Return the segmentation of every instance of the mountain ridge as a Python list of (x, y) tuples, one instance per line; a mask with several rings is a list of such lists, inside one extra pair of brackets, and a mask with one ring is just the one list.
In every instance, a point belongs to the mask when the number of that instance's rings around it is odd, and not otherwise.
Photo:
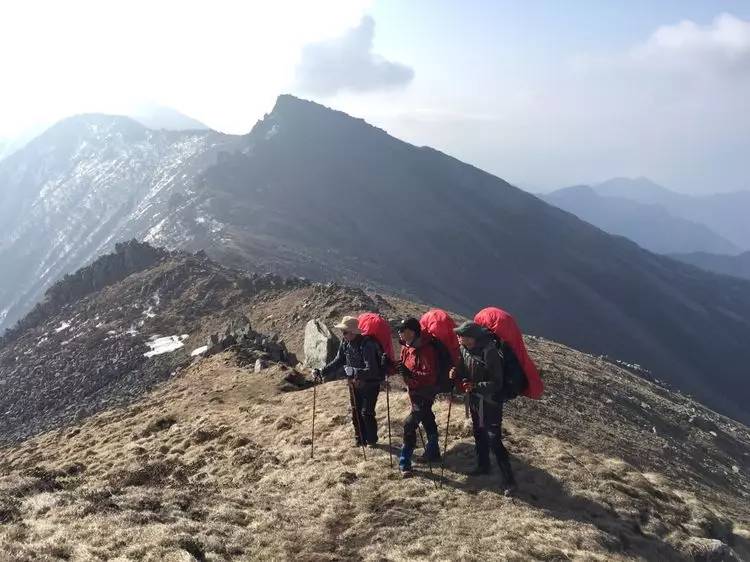
[(646, 178), (617, 178), (595, 185), (594, 189), (604, 193), (615, 193), (622, 197), (643, 203), (655, 203), (663, 205), (667, 211), (678, 217), (705, 225), (720, 235), (726, 238), (743, 250), (750, 250), (750, 227), (745, 219), (746, 209), (750, 208), (750, 190), (740, 190), (702, 195), (688, 195), (669, 190)]
[[(72, 162), (73, 169), (90, 171), (80, 176), (47, 174), (44, 181), (69, 202), (37, 215), (40, 224), (59, 216), (50, 231), (37, 232), (37, 222), (16, 225), (26, 236), (22, 243), (0, 240), (0, 257), (33, 263), (52, 249), (65, 256), (65, 247), (97, 235), (82, 253), (55, 261), (55, 276), (103, 251), (118, 239), (135, 237), (172, 249), (200, 250), (232, 267), (242, 268), (251, 262), (257, 270), (387, 289), (469, 315), (490, 303), (512, 311), (530, 331), (582, 349), (645, 365), (657, 375), (736, 417), (747, 419), (743, 365), (750, 362), (750, 351), (744, 343), (750, 335), (750, 283), (709, 274), (647, 252), (627, 240), (613, 237), (483, 171), (433, 149), (415, 147), (346, 114), (287, 96), (245, 136), (233, 137), (212, 132), (168, 134), (146, 130), (146, 142), (130, 144), (98, 139), (102, 147)], [(82, 216), (60, 243), (52, 234), (64, 227), (89, 194), (95, 194), (96, 208), (111, 218), (114, 229)], [(14, 176), (0, 162), (0, 199)], [(112, 201), (113, 186), (130, 184), (129, 196)], [(34, 153), (26, 164), (40, 174)], [(706, 343), (703, 333), (715, 334), (716, 342)], [(48, 203), (35, 201), (41, 210)]]

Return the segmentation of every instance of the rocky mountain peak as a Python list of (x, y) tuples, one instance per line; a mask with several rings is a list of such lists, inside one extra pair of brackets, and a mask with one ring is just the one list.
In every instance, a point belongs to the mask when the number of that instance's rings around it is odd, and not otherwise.
[(86, 137), (106, 137), (119, 134), (124, 139), (132, 141), (138, 140), (144, 137), (147, 130), (145, 126), (130, 117), (116, 115), (93, 113), (88, 113), (68, 117), (56, 123), (34, 141), (54, 139), (66, 139)]
[(368, 133), (376, 131), (380, 134), (385, 134), (382, 130), (369, 124), (363, 119), (353, 117), (343, 112), (309, 100), (301, 99), (289, 94), (283, 94), (278, 97), (273, 110), (257, 123), (250, 135), (264, 134), (268, 139), (283, 131), (294, 130), (297, 135), (315, 134), (320, 135), (333, 136), (343, 133), (349, 134), (353, 131)]

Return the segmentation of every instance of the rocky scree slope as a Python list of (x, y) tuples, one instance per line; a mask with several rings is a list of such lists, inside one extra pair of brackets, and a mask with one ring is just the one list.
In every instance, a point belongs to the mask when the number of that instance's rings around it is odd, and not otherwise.
[[(228, 318), (211, 333), (201, 330), (202, 320), (213, 313), (231, 310), (232, 301), (251, 296), (277, 285), (292, 286), (301, 281), (285, 280), (271, 276), (249, 276), (219, 267), (204, 256), (165, 252), (136, 242), (118, 245), (116, 253), (104, 256), (92, 264), (59, 282), (48, 291), (48, 298), (0, 340), (0, 409), (3, 413), (3, 422), (0, 426), (0, 443), (21, 439), (53, 427), (67, 424), (113, 405), (128, 403), (171, 375), (191, 360), (190, 351), (208, 342), (214, 349), (228, 346), (224, 336), (233, 336), (233, 345), (244, 335), (258, 336), (241, 326), (235, 334), (225, 328), (230, 319), (235, 326), (238, 318)], [(253, 349), (274, 347), (261, 339)], [(175, 348), (174, 352), (164, 353), (165, 346)], [(250, 354), (246, 354), (245, 362), (250, 362)]]
[(358, 119), (291, 96), (280, 96), (274, 108), (247, 136), (229, 137), (212, 132), (152, 132), (131, 121), (98, 116), (78, 118), (61, 124), (0, 165), (0, 218), (12, 226), (0, 243), (0, 260), (17, 265), (4, 283), (6, 323), (40, 296), (41, 286), (67, 269), (71, 271), (121, 238), (135, 236), (170, 248), (205, 249), (209, 255), (230, 266), (341, 281), (398, 292), (469, 315), (489, 304), (499, 304), (524, 320), (526, 330), (581, 349), (640, 364), (730, 416), (747, 421), (750, 390), (745, 367), (750, 361), (750, 282), (713, 275), (648, 252), (623, 238), (611, 236), (491, 175), (431, 149), (407, 144)]
[[(236, 345), (205, 358), (184, 353), (241, 319), (301, 357), (305, 322), (314, 318), (329, 325), (343, 314), (375, 309), (392, 320), (426, 311), (425, 305), (336, 285), (240, 275), (199, 256), (166, 253), (157, 263), (73, 301), (4, 342), (0, 374), (13, 397), (2, 408), (26, 404), (24, 424), (38, 435), (0, 448), (0, 552), (13, 560), (228, 560), (243, 559), (354, 560), (485, 560), (489, 554), (509, 560), (739, 560), (750, 556), (750, 430), (686, 397), (600, 358), (539, 338), (526, 338), (531, 354), (543, 370), (547, 392), (541, 401), (516, 400), (506, 408), (506, 439), (522, 489), (514, 499), (500, 495), (496, 476), (466, 478), (473, 461), (471, 430), (459, 402), (453, 405), (445, 480), (441, 489), (427, 466), (418, 467), (417, 478), (404, 482), (389, 467), (386, 445), (363, 458), (353, 446), (346, 385), (340, 380), (317, 387), (316, 455), (309, 458), (312, 389), (288, 392), (305, 386), (292, 366), (272, 361), (258, 369)], [(183, 348), (145, 359), (147, 336), (154, 334), (188, 334)], [(397, 378), (391, 392), (394, 445), (401, 444), (400, 422), (408, 412), (408, 400)], [(40, 346), (48, 360), (68, 359), (74, 367), (46, 371), (26, 349), (46, 337)], [(84, 362), (93, 339), (107, 351), (93, 363)], [(436, 405), (440, 428), (446, 427), (447, 401)], [(385, 400), (379, 400), (378, 416), (385, 439)], [(8, 378), (7, 364), (24, 372)], [(78, 415), (56, 415), (62, 406)], [(90, 381), (99, 381), (98, 392), (90, 392)], [(27, 434), (16, 429), (5, 440)]]

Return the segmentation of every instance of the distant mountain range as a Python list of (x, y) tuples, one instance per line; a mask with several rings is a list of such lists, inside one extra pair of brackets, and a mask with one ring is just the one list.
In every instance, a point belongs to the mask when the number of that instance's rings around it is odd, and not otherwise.
[(467, 315), (492, 303), (514, 312), (526, 330), (592, 352), (639, 363), (725, 413), (748, 421), (750, 342), (750, 282), (711, 274), (644, 250), (628, 240), (608, 234), (480, 170), (434, 150), (407, 144), (357, 118), (290, 96), (280, 96), (273, 111), (244, 136), (230, 136), (207, 130), (175, 131), (151, 130), (130, 119), (96, 114), (64, 120), (0, 164), (0, 263), (11, 264), (0, 278), (0, 330), (24, 315), (54, 280), (110, 250), (115, 242), (134, 237), (169, 248), (205, 249), (212, 257), (233, 266), (363, 284), (407, 294)]
[(725, 238), (742, 250), (750, 250), (750, 221), (746, 220), (750, 209), (750, 191), (741, 191), (691, 196), (669, 190), (645, 178), (630, 179), (626, 178), (616, 178), (594, 186), (594, 190), (601, 195), (625, 198), (642, 203), (660, 205), (673, 216), (704, 225), (716, 233)]
[[(673, 215), (661, 204), (640, 202), (621, 194), (617, 191), (587, 186), (573, 186), (540, 196), (546, 201), (610, 233), (627, 237), (647, 249), (657, 253), (667, 254), (699, 251), (726, 254), (736, 253), (740, 250), (736, 245), (702, 224)], [(643, 195), (643, 199), (648, 199), (648, 192), (639, 193), (635, 192), (632, 197)]]
[(722, 274), (748, 279), (750, 279), (750, 251), (736, 256), (713, 254), (702, 252), (695, 252), (686, 254), (673, 254), (671, 257), (696, 266), (706, 270)]

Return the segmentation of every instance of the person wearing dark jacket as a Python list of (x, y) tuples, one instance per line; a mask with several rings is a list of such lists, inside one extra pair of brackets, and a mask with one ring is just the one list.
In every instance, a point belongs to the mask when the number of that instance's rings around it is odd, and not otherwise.
[(403, 430), (403, 442), (399, 462), (399, 467), (404, 478), (412, 475), (411, 459), (417, 442), (417, 433), (420, 422), (424, 428), (427, 436), (423, 459), (429, 462), (440, 460), (438, 429), (432, 409), (436, 393), (436, 386), (439, 366), (437, 354), (430, 335), (422, 332), (419, 321), (412, 317), (402, 322), (398, 330), (402, 346), (398, 372), (406, 383), (412, 410), (405, 420)]
[(503, 478), (503, 485), (506, 493), (510, 493), (517, 487), (511, 466), (508, 453), (503, 444), (501, 430), (503, 407), (502, 395), (504, 376), (502, 351), (498, 348), (492, 335), (483, 327), (473, 322), (465, 322), (455, 330), (460, 342), (460, 358), (458, 366), (452, 371), (451, 376), (456, 382), (458, 387), (466, 394), (472, 421), (477, 461), (477, 466), (471, 475), (483, 475), (491, 472), (490, 450), (496, 458)]
[(317, 383), (327, 380), (343, 367), (354, 395), (354, 406), (352, 414), (352, 422), (354, 426), (357, 446), (367, 445), (374, 447), (378, 441), (378, 431), (375, 410), (381, 383), (385, 375), (381, 363), (382, 353), (378, 344), (374, 339), (362, 335), (355, 317), (345, 316), (340, 324), (333, 326), (342, 332), (342, 340), (335, 358), (322, 369), (313, 371)]

